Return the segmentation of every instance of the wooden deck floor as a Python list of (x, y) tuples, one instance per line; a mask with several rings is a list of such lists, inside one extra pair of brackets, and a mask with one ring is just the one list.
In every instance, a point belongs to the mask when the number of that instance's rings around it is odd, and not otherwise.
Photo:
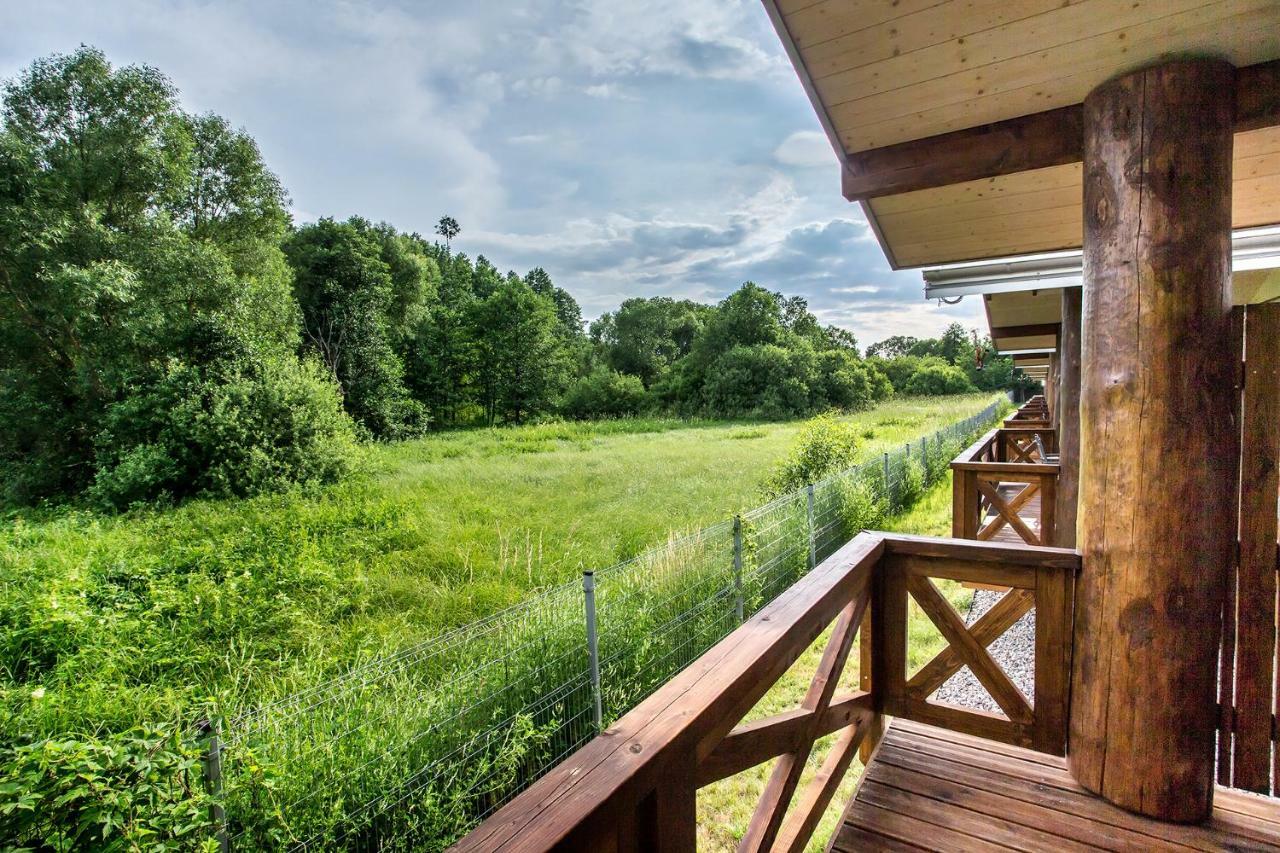
[(1151, 821), (1119, 809), (1086, 792), (1074, 782), (1060, 758), (895, 719), (863, 777), (829, 849), (836, 851), (1007, 851), (1075, 851), (1094, 850), (1137, 851), (1280, 851), (1280, 809), (1276, 801), (1218, 788), (1212, 822), (1201, 826), (1180, 826)]

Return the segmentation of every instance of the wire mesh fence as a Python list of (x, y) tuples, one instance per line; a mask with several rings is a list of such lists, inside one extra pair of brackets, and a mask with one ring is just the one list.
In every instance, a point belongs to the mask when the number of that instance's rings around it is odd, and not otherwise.
[(205, 776), (220, 805), (214, 816), (223, 849), (366, 850), (443, 849), (677, 673), (864, 528), (875, 528), (914, 503), (929, 485), (945, 475), (949, 460), (1001, 412), (999, 401), (976, 414), (896, 450), (615, 565), (559, 586), (493, 616), (346, 673), (341, 677), (227, 720), (208, 730)]

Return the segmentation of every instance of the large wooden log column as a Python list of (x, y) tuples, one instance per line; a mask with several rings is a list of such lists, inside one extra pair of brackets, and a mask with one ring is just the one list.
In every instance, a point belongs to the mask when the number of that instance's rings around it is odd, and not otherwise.
[(1075, 547), (1077, 539), (1077, 506), (1079, 491), (1079, 466), (1081, 335), (1082, 289), (1078, 287), (1063, 288), (1061, 295), (1061, 321), (1058, 350), (1059, 360), (1059, 384), (1057, 420), (1058, 451), (1060, 459), (1057, 489), (1056, 524), (1056, 544), (1060, 547)]
[(1225, 570), (1235, 547), (1233, 500), (1238, 481), (1238, 434), (1230, 337), (1230, 257), (1233, 69), (1219, 60), (1175, 61), (1111, 80), (1090, 93), (1084, 104), (1084, 245), (1079, 536), (1084, 565), (1077, 585), (1069, 765), (1080, 784), (1122, 807), (1159, 819), (1187, 822), (1205, 819), (1211, 812), (1214, 759), (1216, 661)]

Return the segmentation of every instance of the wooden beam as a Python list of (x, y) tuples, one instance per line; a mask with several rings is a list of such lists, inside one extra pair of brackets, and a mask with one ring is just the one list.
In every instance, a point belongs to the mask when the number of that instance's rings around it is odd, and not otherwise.
[(1280, 123), (1280, 59), (1238, 69), (1236, 75), (1236, 92), (1235, 133), (1270, 127)]
[(1085, 100), (1084, 243), (1079, 544), (1084, 566), (1077, 584), (1068, 765), (1082, 786), (1131, 811), (1161, 820), (1196, 823), (1212, 812), (1218, 651), (1225, 568), (1234, 555), (1239, 435), (1235, 411), (1235, 358), (1230, 348), (1231, 188), (1234, 113), (1231, 65), (1217, 60), (1184, 60), (1136, 71), (1104, 83)]
[(1040, 324), (1031, 324), (1010, 326), (992, 327), (990, 331), (993, 341), (999, 338), (1037, 337), (1051, 335), (1059, 335), (1061, 323), (1042, 323)]
[(872, 698), (869, 692), (860, 691), (834, 698), (829, 707), (820, 713), (810, 709), (799, 708), (737, 727), (698, 765), (697, 786), (701, 787), (731, 776), (783, 754), (793, 752), (802, 746), (805, 733), (811, 726), (819, 738), (854, 724), (860, 716), (872, 714)]
[(849, 155), (848, 165), (842, 172), (843, 193), (847, 200), (854, 201), (936, 187), (1045, 167), (1079, 162), (1082, 136), (1082, 110), (1076, 105)]
[[(1081, 162), (1083, 151), (1083, 105), (1074, 105), (935, 136), (849, 154), (842, 175), (843, 194), (851, 202), (962, 183), (1025, 171)], [(1234, 132), (1241, 132), (1280, 125), (1280, 59), (1235, 70), (1235, 94)]]

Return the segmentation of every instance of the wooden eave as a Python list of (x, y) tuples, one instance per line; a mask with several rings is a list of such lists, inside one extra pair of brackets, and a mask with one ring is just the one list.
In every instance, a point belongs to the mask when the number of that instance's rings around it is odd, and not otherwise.
[(1081, 102), (1088, 91), (1113, 75), (1178, 55), (1218, 55), (1236, 65), (1236, 139), (1233, 220), (1236, 228), (1280, 223), (1280, 4), (1273, 0), (955, 0), (763, 0), (841, 163), (844, 193), (861, 205), (890, 265), (896, 269), (1075, 248), (1081, 246)]

